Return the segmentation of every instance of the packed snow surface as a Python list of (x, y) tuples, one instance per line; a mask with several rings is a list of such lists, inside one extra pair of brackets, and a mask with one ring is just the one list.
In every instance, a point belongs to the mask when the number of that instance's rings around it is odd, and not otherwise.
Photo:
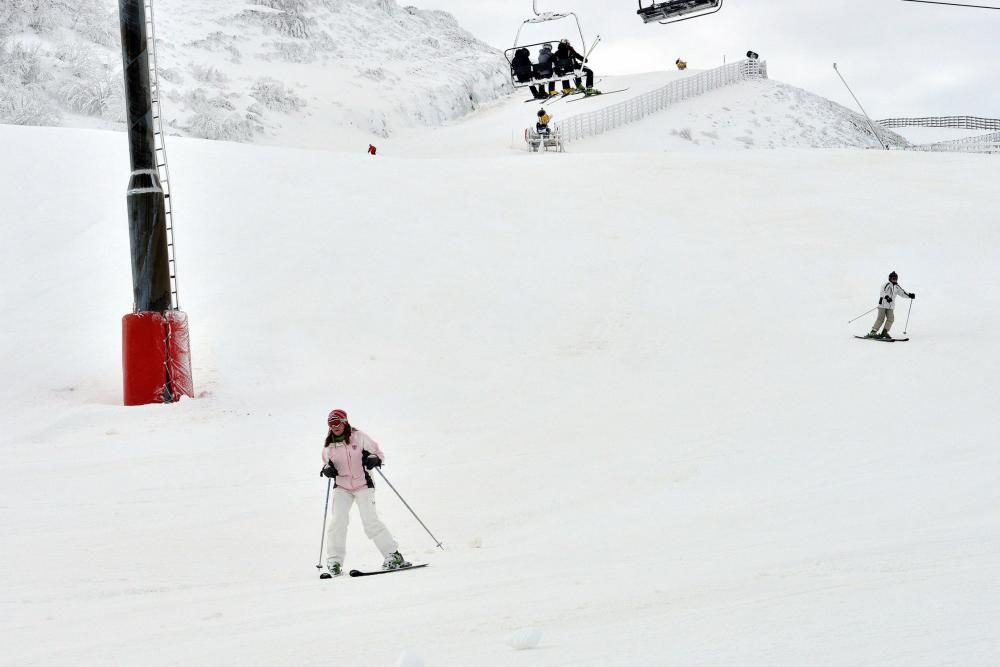
[[(678, 154), (581, 154), (399, 159), (177, 139), (171, 143), (182, 308), (190, 315), (197, 398), (169, 406), (121, 407), (120, 318), (132, 307), (125, 206), (127, 146), (120, 133), (2, 126), (0, 180), (5, 237), (0, 256), (4, 387), (0, 388), (0, 624), (5, 629), (2, 665), (389, 665), (411, 655), (430, 665), (990, 665), (999, 653), (1000, 471), (997, 252), (1000, 162), (989, 156), (836, 150), (718, 151)], [(320, 581), (315, 574), (326, 484), (318, 475), (326, 412), (339, 405), (387, 451), (385, 473), (447, 548), (441, 552), (385, 484), (378, 485), (379, 510), (409, 559), (431, 567), (382, 577)], [(919, 297), (897, 310), (896, 334), (908, 327), (910, 343), (855, 341), (872, 320), (846, 321), (872, 307), (887, 271)], [(382, 560), (354, 519), (346, 566), (370, 569)], [(517, 652), (504, 640), (527, 627), (538, 630), (538, 647)]]

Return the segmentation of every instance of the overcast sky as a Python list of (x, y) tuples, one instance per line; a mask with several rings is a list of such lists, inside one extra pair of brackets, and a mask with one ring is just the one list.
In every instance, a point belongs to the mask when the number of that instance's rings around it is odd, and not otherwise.
[[(770, 78), (807, 89), (855, 109), (855, 104), (832, 68), (834, 62), (872, 117), (935, 115), (976, 115), (1000, 118), (1000, 10), (945, 7), (892, 0), (725, 0), (723, 10), (713, 15), (668, 26), (643, 23), (635, 13), (639, 0), (538, 0), (539, 10), (576, 11), (588, 42), (600, 33), (604, 41), (595, 49), (591, 63), (598, 75), (649, 71), (671, 67), (680, 56), (694, 68), (710, 68), (740, 57), (750, 48), (767, 60)], [(510, 48), (520, 22), (533, 15), (531, 0), (400, 0), (400, 4), (450, 11), (472, 34), (501, 49)], [(532, 41), (555, 40), (576, 32), (571, 19), (533, 26)], [(1000, 0), (985, 0), (971, 3), (1000, 5)]]

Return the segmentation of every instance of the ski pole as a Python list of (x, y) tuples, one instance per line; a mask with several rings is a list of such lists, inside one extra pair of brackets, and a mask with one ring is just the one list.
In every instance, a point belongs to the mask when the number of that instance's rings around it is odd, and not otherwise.
[(912, 310), (912, 305), (913, 301), (911, 298), (909, 305), (907, 317), (906, 322), (904, 326), (904, 335), (907, 334), (908, 324), (910, 317), (910, 313)]
[(316, 567), (318, 569), (322, 569), (322, 559), (326, 528), (327, 514), (329, 507), (329, 500), (332, 483), (332, 478), (328, 478), (328, 485), (326, 493), (326, 498), (324, 508), (323, 529), (321, 535), (321, 540), (318, 561)]
[(851, 320), (849, 320), (848, 324), (852, 323), (858, 319), (859, 319), (867, 315), (872, 312), (878, 308), (878, 305), (870, 310), (858, 316)]
[(435, 542), (437, 547), (443, 549), (442, 543), (435, 537), (419, 517), (381, 471), (380, 466), (373, 469), (375, 469), (383, 479), (396, 494), (406, 507), (413, 515), (424, 529), (425, 529)]

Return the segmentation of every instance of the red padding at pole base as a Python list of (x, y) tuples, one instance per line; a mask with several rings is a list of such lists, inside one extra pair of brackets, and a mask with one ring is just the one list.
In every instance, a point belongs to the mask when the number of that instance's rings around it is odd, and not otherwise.
[(133, 313), (123, 317), (123, 374), (124, 404), (127, 406), (174, 402), (184, 395), (190, 397), (194, 395), (190, 355), (190, 343), (187, 315), (181, 311), (173, 310), (164, 313), (148, 312)]

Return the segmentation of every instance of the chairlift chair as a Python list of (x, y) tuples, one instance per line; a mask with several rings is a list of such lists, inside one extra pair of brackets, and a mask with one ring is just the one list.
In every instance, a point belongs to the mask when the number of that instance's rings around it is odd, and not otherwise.
[(552, 129), (546, 133), (541, 133), (529, 128), (525, 128), (525, 141), (529, 152), (551, 151), (558, 152), (564, 152), (564, 145), (562, 139), (560, 130), (558, 128)]
[(701, 17), (717, 12), (722, 8), (723, 0), (667, 0), (660, 2), (654, 2), (644, 7), (642, 0), (639, 0), (639, 8), (637, 13), (643, 20), (645, 24), (656, 21), (662, 24), (668, 24)]
[(504, 54), (511, 68), (511, 82), (516, 89), (536, 85), (541, 87), (546, 84), (583, 76), (583, 63), (558, 63), (553, 60), (547, 65), (525, 63), (524, 58), (516, 58), (522, 49), (527, 50), (530, 59), (545, 44), (558, 44), (560, 38), (532, 44), (520, 44), (520, 38), (524, 27), (529, 24), (538, 24), (570, 18), (574, 20), (582, 49), (581, 54), (586, 58), (600, 40), (600, 36), (588, 47), (579, 19), (574, 12), (539, 12), (537, 8), (537, 0), (533, 0), (533, 9), (534, 15), (524, 20), (517, 30), (513, 46), (505, 51)]

